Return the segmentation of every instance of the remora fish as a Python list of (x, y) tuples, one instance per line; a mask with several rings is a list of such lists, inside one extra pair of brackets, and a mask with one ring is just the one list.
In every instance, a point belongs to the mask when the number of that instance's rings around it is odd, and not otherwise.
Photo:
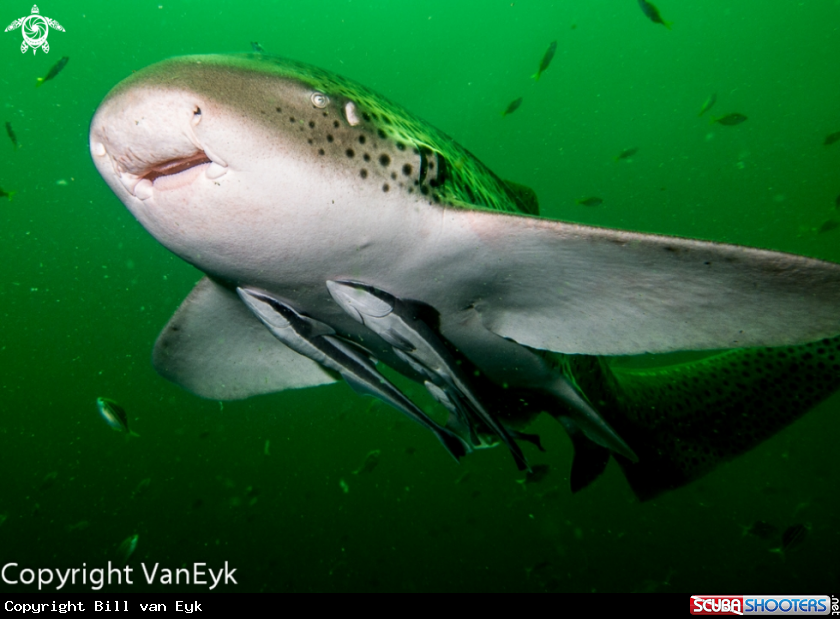
[(15, 149), (16, 150), (20, 147), (10, 122), (6, 120), (5, 125), (7, 134)]
[[(168, 60), (133, 74), (106, 96), (91, 124), (90, 150), (100, 174), (142, 225), (166, 247), (209, 275), (195, 287), (157, 339), (152, 362), (162, 375), (201, 396), (221, 400), (329, 383), (337, 379), (326, 367), (280, 343), (234, 292), (237, 286), (256, 287), (367, 349), (377, 359), (422, 384), (427, 379), (397, 355), (391, 345), (332, 301), (325, 282), (351, 280), (434, 309), (439, 319), (430, 329), (500, 391), (516, 389), (524, 403), (539, 402), (546, 388), (560, 380), (566, 394), (551, 399), (554, 408), (524, 406), (505, 419), (524, 427), (538, 410), (551, 410), (577, 440), (572, 468), (580, 489), (597, 477), (612, 452), (637, 495), (645, 498), (692, 481), (771, 436), (838, 388), (840, 365), (828, 358), (840, 332), (840, 265), (798, 256), (731, 245), (577, 225), (525, 215), (537, 210), (457, 143), (403, 109), (354, 82), (308, 65), (271, 56), (189, 56)], [(640, 373), (618, 368), (605, 356), (706, 349), (736, 349), (695, 363)], [(614, 436), (639, 456), (637, 464), (596, 440)], [(734, 382), (725, 377), (744, 362), (763, 369)], [(475, 394), (490, 415), (499, 413), (480, 389)], [(582, 400), (576, 417), (568, 414), (564, 398)], [(782, 386), (763, 389), (769, 372)]]

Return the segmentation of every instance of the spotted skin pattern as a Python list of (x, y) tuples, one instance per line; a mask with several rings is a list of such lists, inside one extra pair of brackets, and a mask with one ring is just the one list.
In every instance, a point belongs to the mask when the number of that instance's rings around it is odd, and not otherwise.
[(567, 355), (565, 360), (578, 385), (602, 414), (638, 454), (641, 462), (634, 464), (617, 457), (631, 486), (641, 499), (651, 498), (660, 492), (683, 485), (706, 474), (719, 464), (750, 450), (800, 417), (840, 388), (840, 337), (793, 347), (734, 349), (689, 363), (653, 369), (611, 368), (606, 358)]
[[(383, 192), (395, 191), (418, 192), (434, 203), (459, 208), (474, 208), (518, 214), (536, 214), (518, 193), (477, 160), (474, 156), (448, 136), (415, 117), (408, 111), (356, 82), (308, 64), (261, 54), (245, 54), (242, 59), (260, 62), (267, 72), (298, 80), (327, 95), (331, 100), (330, 109), (315, 109), (311, 118), (290, 117), (290, 122), (299, 123), (302, 131), (312, 133), (307, 142), (320, 157), (349, 158), (359, 162), (358, 177), (380, 184)], [(352, 103), (359, 123), (351, 126), (344, 111), (347, 103)]]

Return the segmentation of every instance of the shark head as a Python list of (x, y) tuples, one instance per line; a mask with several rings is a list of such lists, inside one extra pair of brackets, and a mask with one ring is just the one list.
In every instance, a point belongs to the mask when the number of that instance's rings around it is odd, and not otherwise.
[[(257, 54), (238, 56), (189, 56), (167, 60), (135, 73), (110, 92), (93, 117), (90, 133), (91, 156), (101, 175), (138, 221), (166, 247), (207, 273), (254, 284), (254, 271), (282, 257), (283, 249), (306, 243), (330, 252), (335, 240), (352, 234), (364, 244), (371, 231), (346, 227), (356, 209), (376, 214), (381, 225), (399, 229), (400, 212), (388, 207), (396, 201), (417, 199), (434, 203), (457, 200), (502, 210), (516, 211), (515, 197), (488, 170), (455, 145), (460, 166), (449, 170), (437, 147), (447, 139), (394, 104), (351, 81), (308, 65)], [(270, 246), (271, 256), (256, 253)]]

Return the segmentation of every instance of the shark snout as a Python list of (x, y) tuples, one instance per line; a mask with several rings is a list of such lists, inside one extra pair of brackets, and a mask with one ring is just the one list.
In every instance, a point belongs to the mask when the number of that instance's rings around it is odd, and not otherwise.
[(227, 171), (227, 163), (201, 140), (196, 131), (204, 115), (201, 103), (188, 93), (128, 90), (106, 101), (97, 112), (91, 124), (90, 139), (91, 155), (99, 171), (116, 190), (118, 184), (137, 199), (148, 200), (157, 191), (166, 191), (180, 188), (192, 183), (202, 175), (212, 180), (222, 177)]

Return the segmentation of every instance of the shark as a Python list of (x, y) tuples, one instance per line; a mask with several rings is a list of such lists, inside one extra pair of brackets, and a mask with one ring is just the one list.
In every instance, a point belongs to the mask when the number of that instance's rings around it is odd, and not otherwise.
[[(540, 217), (537, 196), (528, 187), (500, 178), (452, 138), (366, 86), (309, 64), (261, 53), (173, 57), (138, 71), (116, 85), (97, 108), (90, 126), (90, 156), (103, 179), (144, 228), (166, 248), (205, 274), (162, 330), (153, 348), (152, 363), (160, 375), (201, 397), (225, 400), (346, 381), (363, 394), (380, 398), (433, 433), (456, 460), (486, 446), (505, 445), (518, 468), (531, 470), (520, 440), (542, 447), (537, 436), (521, 432), (538, 414), (549, 413), (569, 435), (574, 453), (570, 481), (573, 492), (590, 486), (613, 458), (642, 501), (690, 483), (784, 428), (840, 388), (840, 265), (802, 256), (728, 244), (574, 224)], [(449, 414), (442, 426), (418, 408), (376, 369), (380, 363), (425, 387)], [(702, 351), (655, 367), (635, 368), (621, 363), (627, 356)]]

